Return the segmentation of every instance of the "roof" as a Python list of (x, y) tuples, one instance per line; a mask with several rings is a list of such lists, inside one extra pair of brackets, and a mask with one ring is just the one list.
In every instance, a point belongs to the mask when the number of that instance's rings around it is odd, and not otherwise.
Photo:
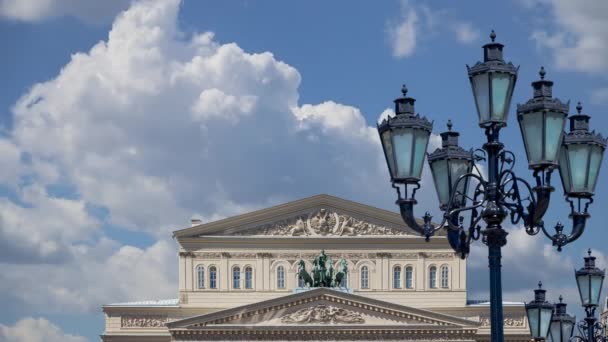
[(179, 298), (173, 299), (149, 300), (144, 301), (140, 301), (128, 302), (108, 304), (104, 305), (104, 307), (177, 307), (179, 303)]
[[(486, 300), (467, 300), (467, 306), (470, 307), (479, 307), (490, 306), (490, 301)], [(503, 306), (522, 306), (526, 304), (523, 302), (503, 301)]]
[[(324, 194), (317, 195), (247, 213), (211, 222), (201, 224), (177, 230), (173, 232), (173, 237), (177, 238), (192, 237), (203, 235), (210, 235), (227, 230), (236, 231), (247, 226), (271, 222), (279, 218), (284, 217), (313, 208), (320, 207), (331, 207), (347, 213), (362, 215), (394, 227), (408, 231), (415, 235), (419, 235), (404, 223), (399, 213)], [(443, 235), (442, 230), (436, 235)], [(422, 220), (419, 220), (420, 224), (424, 224)]]

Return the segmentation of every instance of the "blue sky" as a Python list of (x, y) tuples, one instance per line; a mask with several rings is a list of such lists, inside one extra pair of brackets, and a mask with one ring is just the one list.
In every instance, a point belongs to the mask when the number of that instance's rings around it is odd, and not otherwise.
[[(135, 1), (82, 2), (76, 7), (68, 1), (54, 0), (47, 6), (31, 1), (0, 0), (0, 37), (4, 44), (0, 58), (0, 160), (4, 160), (0, 176), (0, 260), (6, 272), (0, 275), (0, 298), (8, 309), (0, 312), (0, 331), (10, 340), (34, 340), (35, 336), (17, 335), (24, 330), (40, 331), (45, 340), (95, 340), (103, 330), (102, 303), (176, 296), (176, 255), (170, 231), (186, 226), (191, 216), (212, 220), (319, 193), (327, 193), (396, 211), (374, 126), (406, 82), (419, 112), (435, 121), (434, 133), (442, 132), (449, 117), (462, 134), (462, 147), (480, 146), (483, 136), (477, 122), (465, 65), (479, 61), (491, 28), (505, 46), (505, 58), (521, 66), (513, 103), (522, 103), (533, 95), (530, 86), (542, 64), (555, 84), (553, 95), (563, 100), (582, 101), (595, 129), (607, 134), (608, 74), (608, 7), (604, 1), (518, 0), (500, 2), (406, 1), (365, 2), (359, 1), (288, 3), (279, 1)], [(537, 281), (543, 278), (553, 298), (562, 292), (571, 307), (577, 306), (572, 269), (581, 265), (585, 249), (596, 249), (600, 263), (606, 263), (605, 196), (608, 184), (602, 171), (586, 234), (559, 254), (540, 236), (531, 238), (514, 228), (504, 253), (505, 297), (512, 300), (528, 300)], [(481, 245), (473, 251), (469, 263), (470, 298), (487, 297), (486, 253)], [(504, 141), (519, 157), (517, 172), (530, 179), (512, 105), (509, 125), (503, 132)], [(569, 222), (559, 183), (546, 221), (551, 227), (558, 220)], [(435, 193), (427, 174), (422, 183), (420, 213), (428, 209), (437, 214)], [(98, 279), (101, 275), (124, 282)]]

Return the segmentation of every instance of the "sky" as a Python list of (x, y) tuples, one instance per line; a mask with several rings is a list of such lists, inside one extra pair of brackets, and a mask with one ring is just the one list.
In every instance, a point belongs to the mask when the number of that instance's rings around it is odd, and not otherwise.
[[(465, 66), (483, 58), (481, 46), (488, 42), (491, 28), (505, 46), (505, 58), (521, 66), (508, 121), (501, 138), (518, 157), (516, 172), (531, 181), (513, 106), (532, 97), (531, 84), (542, 65), (554, 84), (554, 96), (575, 105), (581, 101), (594, 129), (608, 135), (608, 20), (608, 3), (603, 0), (516, 0), (497, 2), (475, 1), (339, 1), (329, 2), (149, 0), (132, 1), (0, 0), (0, 161), (0, 302), (0, 341), (95, 341), (103, 331), (103, 303), (177, 297), (177, 247), (170, 232), (187, 227), (194, 216), (206, 222), (321, 193), (326, 193), (386, 209), (397, 211), (375, 126), (380, 115), (389, 115), (404, 82), (415, 99), (417, 111), (435, 121), (431, 149), (435, 148), (449, 118), (461, 133), (461, 147), (480, 147), (485, 136), (479, 128)], [(503, 250), (504, 300), (529, 301), (538, 279), (543, 281), (552, 301), (562, 293), (572, 312), (581, 317), (573, 270), (580, 267), (587, 248), (592, 248), (601, 268), (608, 263), (607, 233), (602, 222), (608, 221), (608, 184), (604, 165), (585, 234), (559, 254), (543, 236), (528, 237), (520, 227), (507, 226), (509, 243)], [(469, 298), (488, 298), (487, 250), (479, 241), (468, 258)], [(438, 217), (437, 197), (426, 167), (416, 210), (420, 217), (427, 209)], [(545, 222), (551, 228), (558, 220), (571, 227), (558, 178), (554, 177), (556, 189)]]

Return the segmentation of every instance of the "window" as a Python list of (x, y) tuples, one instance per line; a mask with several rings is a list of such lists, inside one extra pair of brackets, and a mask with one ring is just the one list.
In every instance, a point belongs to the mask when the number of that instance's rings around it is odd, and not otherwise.
[(398, 289), (402, 288), (401, 287), (401, 267), (399, 266), (395, 266), (393, 270), (393, 288)]
[(367, 266), (363, 266), (361, 269), (361, 279), (360, 284), (362, 289), (368, 289), (369, 287), (369, 271)]
[(408, 289), (413, 289), (413, 267), (409, 266), (405, 268), (405, 287)]
[(449, 269), (447, 265), (443, 265), (441, 268), (441, 287), (444, 288), (448, 288), (449, 282)]
[(429, 270), (429, 282), (430, 288), (437, 288), (436, 279), (437, 274), (437, 270), (435, 266), (431, 266)]
[(246, 267), (245, 270), (245, 288), (248, 289), (252, 289), (253, 287), (253, 278), (252, 280), (253, 275), (252, 268), (250, 267)]
[(284, 267), (282, 266), (278, 266), (277, 269), (277, 288), (280, 289), (284, 289), (285, 287), (285, 274)]
[(204, 289), (205, 287), (205, 269), (203, 265), (199, 265), (198, 267), (197, 265), (197, 285), (198, 289)]
[(236, 289), (240, 289), (240, 279), (241, 281), (240, 267), (236, 266), (237, 267), (233, 267), (233, 288)]
[(215, 266), (213, 266), (209, 268), (209, 288), (214, 289), (218, 288), (217, 287), (217, 270)]

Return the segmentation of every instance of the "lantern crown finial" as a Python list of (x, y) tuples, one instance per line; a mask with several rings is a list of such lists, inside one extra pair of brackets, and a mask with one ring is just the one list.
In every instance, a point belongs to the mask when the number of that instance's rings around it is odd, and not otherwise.
[(452, 127), (453, 125), (451, 119), (448, 119), (447, 124), (448, 131), (452, 132), (450, 131), (452, 131)]
[(559, 299), (560, 303), (563, 303), (563, 297), (560, 293)]
[(496, 37), (496, 34), (494, 30), (492, 28), (490, 35), (491, 41), (494, 42)]
[(403, 83), (401, 90), (401, 91), (403, 95), (403, 97), (406, 97), (408, 90), (407, 86), (404, 84)]
[(581, 103), (582, 102), (578, 101), (576, 108), (578, 114), (581, 114), (583, 108)]
[(541, 289), (542, 289), (542, 281), (539, 281), (538, 284), (538, 288)]
[(541, 66), (539, 73), (539, 75), (542, 81), (543, 79), (544, 81), (545, 74), (546, 76), (546, 70), (545, 72), (544, 66)]

